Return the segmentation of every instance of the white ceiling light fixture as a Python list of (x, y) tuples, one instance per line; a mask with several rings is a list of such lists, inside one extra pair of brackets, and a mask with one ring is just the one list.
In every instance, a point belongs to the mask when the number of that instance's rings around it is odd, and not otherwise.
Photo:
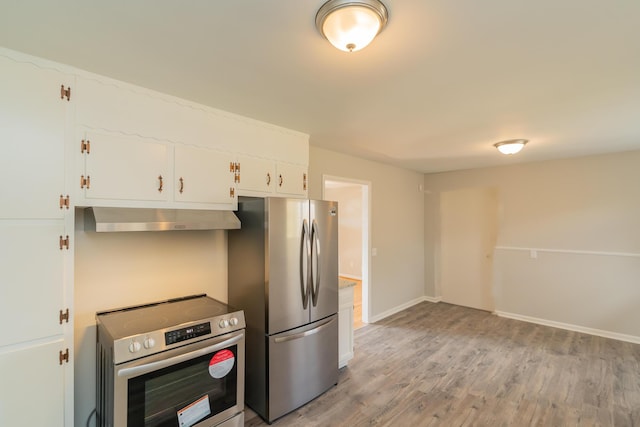
[(509, 140), (498, 142), (493, 145), (503, 154), (509, 155), (517, 153), (521, 151), (524, 146), (529, 140), (523, 139), (512, 139), (514, 140)]
[(319, 10), (316, 16), (316, 26), (321, 34), (335, 47), (346, 52), (354, 52), (365, 48), (381, 32), (388, 22), (388, 11), (384, 4), (377, 0), (358, 0), (354, 1), (342, 0), (328, 0)]

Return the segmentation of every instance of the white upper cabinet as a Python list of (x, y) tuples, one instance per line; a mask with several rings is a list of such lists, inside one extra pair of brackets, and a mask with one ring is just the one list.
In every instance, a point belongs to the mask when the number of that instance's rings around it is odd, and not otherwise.
[(178, 202), (183, 202), (209, 204), (229, 204), (235, 202), (235, 172), (234, 155), (220, 151), (190, 146), (176, 145), (175, 154), (174, 198)]
[(70, 103), (65, 97), (61, 98), (61, 86), (68, 88), (72, 82), (71, 77), (55, 70), (36, 67), (32, 64), (15, 61), (0, 54), (0, 141), (3, 151), (0, 157), (0, 219), (23, 218), (63, 218), (64, 213), (59, 206), (59, 199), (65, 188), (65, 127)]
[[(111, 134), (114, 150), (113, 156), (104, 158), (105, 168), (112, 171), (119, 170), (120, 176), (110, 176), (108, 192), (98, 191), (95, 173), (90, 167), (90, 162), (104, 162), (92, 158), (93, 154), (82, 159), (78, 177), (90, 175), (90, 189), (83, 188), (84, 194), (83, 203), (89, 205), (98, 203), (143, 206), (155, 206), (151, 202), (172, 204), (176, 207), (234, 209), (237, 205), (237, 193), (249, 195), (276, 195), (307, 197), (306, 178), (308, 159), (308, 136), (300, 133), (190, 102), (142, 88), (98, 76), (82, 75), (77, 77), (77, 123), (86, 134)], [(141, 172), (142, 166), (131, 169), (128, 163), (142, 160), (134, 157), (135, 153), (126, 154), (126, 141), (134, 145), (146, 140), (166, 144), (171, 169), (161, 177), (171, 180), (163, 185), (170, 193), (137, 195), (138, 188), (130, 183), (128, 172)], [(234, 163), (239, 169), (230, 171), (229, 163)], [(150, 157), (147, 161), (150, 168), (154, 160)], [(95, 142), (91, 139), (92, 151)]]
[(168, 144), (147, 138), (97, 131), (87, 131), (78, 136), (78, 151), (83, 158), (84, 168), (78, 173), (78, 185), (87, 204), (92, 205), (101, 204), (99, 200), (158, 201), (163, 202), (170, 200), (172, 177), (170, 163), (170, 155), (171, 149)]
[(308, 191), (308, 178), (306, 166), (281, 162), (275, 160), (262, 158), (246, 155), (239, 155), (238, 158), (239, 171), (238, 176), (238, 190), (240, 195), (253, 196), (307, 197)]
[(299, 165), (284, 163), (277, 163), (277, 179), (276, 192), (284, 196), (299, 196), (306, 197), (308, 192), (308, 185), (307, 168)]
[(238, 174), (238, 189), (240, 195), (254, 195), (262, 193), (274, 193), (276, 185), (276, 162), (275, 160), (256, 157), (248, 155), (238, 155), (238, 162), (239, 167)]

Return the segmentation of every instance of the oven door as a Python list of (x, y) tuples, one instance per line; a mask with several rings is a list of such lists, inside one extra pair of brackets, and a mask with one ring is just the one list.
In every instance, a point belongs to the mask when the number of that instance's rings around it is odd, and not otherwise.
[(244, 331), (238, 331), (202, 341), (116, 366), (114, 372), (114, 426), (141, 427), (208, 427), (217, 425), (244, 410), (244, 350), (245, 342)]

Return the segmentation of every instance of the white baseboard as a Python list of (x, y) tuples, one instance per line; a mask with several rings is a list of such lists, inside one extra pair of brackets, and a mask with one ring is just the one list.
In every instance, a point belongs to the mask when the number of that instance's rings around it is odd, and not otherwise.
[(374, 323), (408, 308), (425, 301), (432, 302), (439, 302), (442, 298), (436, 298), (424, 296), (412, 300), (408, 302), (395, 307), (377, 315), (371, 316), (369, 319), (369, 323)]
[(591, 328), (570, 324), (532, 317), (511, 313), (499, 311), (495, 310), (495, 314), (501, 317), (528, 322), (572, 331), (579, 332), (602, 337), (639, 344), (640, 344), (640, 337)]
[[(496, 310), (494, 313), (501, 317), (552, 327), (558, 328), (581, 333), (628, 342), (636, 344), (640, 344), (640, 336), (629, 335), (571, 324), (559, 322)], [(370, 318), (370, 323), (374, 323), (399, 312), (422, 302), (438, 303), (442, 301), (442, 297), (435, 297), (423, 296), (402, 304)]]

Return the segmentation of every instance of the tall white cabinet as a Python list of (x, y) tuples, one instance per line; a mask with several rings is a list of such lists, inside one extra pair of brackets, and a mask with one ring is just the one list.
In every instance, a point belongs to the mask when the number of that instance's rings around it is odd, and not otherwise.
[(70, 207), (66, 147), (66, 141), (74, 106), (71, 100), (75, 77), (40, 64), (36, 66), (24, 58), (0, 55), (0, 144), (2, 151), (0, 158), (0, 287), (0, 322), (3, 326), (0, 338), (0, 425), (45, 425), (54, 427), (73, 425), (73, 412), (69, 403), (73, 398), (73, 371), (70, 357), (73, 353), (72, 300), (73, 231), (73, 211)]

